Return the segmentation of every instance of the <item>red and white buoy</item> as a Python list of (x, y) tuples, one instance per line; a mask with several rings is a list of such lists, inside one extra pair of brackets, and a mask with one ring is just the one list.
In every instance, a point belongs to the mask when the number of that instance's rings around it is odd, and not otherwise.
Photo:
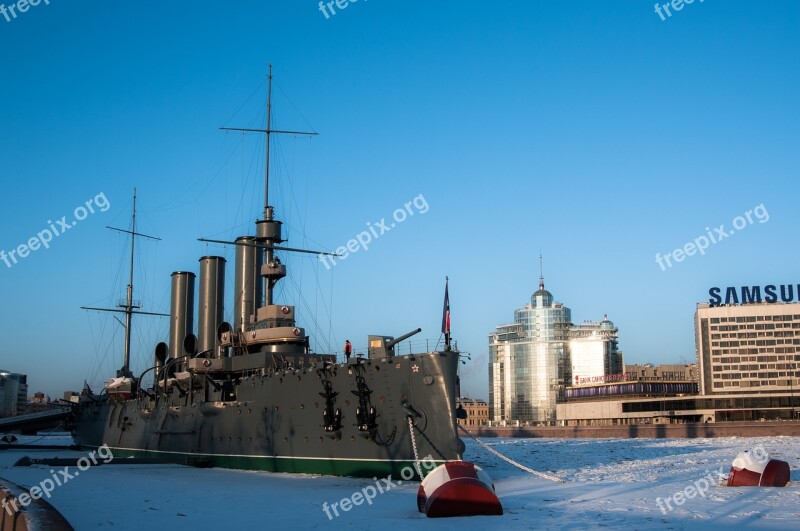
[(490, 477), (484, 470), (472, 463), (464, 461), (452, 461), (439, 466), (428, 474), (421, 483), (418, 492), (418, 509), (429, 517), (442, 517), (488, 515), (503, 515), (502, 506), (494, 491), (494, 486)]
[(790, 468), (788, 462), (772, 459), (765, 453), (761, 455), (756, 455), (749, 452), (742, 452), (734, 459), (729, 476), (727, 486), (731, 487), (750, 486), (775, 487), (785, 487), (790, 479)]

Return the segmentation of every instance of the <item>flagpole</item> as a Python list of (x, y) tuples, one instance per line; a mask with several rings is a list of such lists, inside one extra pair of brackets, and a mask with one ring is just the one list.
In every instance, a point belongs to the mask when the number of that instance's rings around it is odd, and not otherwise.
[(451, 351), (450, 325), (450, 317), (449, 296), (448, 287), (449, 281), (449, 277), (446, 276), (446, 282), (444, 303), (443, 312), (442, 331), (445, 336), (445, 351)]

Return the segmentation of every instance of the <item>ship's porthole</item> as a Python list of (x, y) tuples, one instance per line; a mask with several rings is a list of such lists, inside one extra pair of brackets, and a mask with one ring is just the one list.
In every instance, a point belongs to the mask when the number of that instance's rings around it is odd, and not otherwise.
[(355, 436), (351, 436), (351, 441), (355, 441), (356, 437), (355, 439)]
[(248, 437), (249, 442), (252, 443), (253, 441), (253, 439), (251, 435), (250, 437)]
[(350, 401), (349, 400), (345, 400), (345, 405), (348, 406), (350, 405)]
[(284, 442), (288, 442), (288, 437), (284, 437)]
[(304, 404), (301, 404), (300, 407), (301, 410), (304, 409)]
[(315, 408), (319, 409), (317, 408), (319, 408), (319, 403), (317, 402), (314, 403)]
[(323, 442), (324, 441), (323, 437), (320, 436), (319, 438), (320, 442)]
[(398, 369), (402, 368), (401, 367), (401, 365), (402, 364), (399, 363), (395, 364), (395, 368)]
[(307, 436), (304, 438), (305, 442), (309, 442), (309, 438)]
[(275, 409), (275, 411), (278, 411), (279, 408), (276, 404)]
[(380, 400), (380, 403), (385, 403), (385, 397), (383, 396), (381, 396), (379, 400)]
[(375, 369), (377, 371), (381, 370), (380, 369), (380, 366), (377, 366), (376, 364)]

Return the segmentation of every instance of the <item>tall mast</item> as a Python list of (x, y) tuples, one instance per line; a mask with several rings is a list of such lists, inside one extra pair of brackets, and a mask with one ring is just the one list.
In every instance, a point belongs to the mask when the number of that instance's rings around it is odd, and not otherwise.
[(271, 115), (272, 73), (272, 65), (268, 64), (268, 89), (266, 123), (265, 138), (266, 136), (265, 159), (265, 174), (264, 197), (264, 220), (268, 219), (269, 197), (269, 174), (270, 152), (270, 143), (272, 131), (271, 128)]
[(125, 342), (123, 366), (117, 373), (118, 377), (126, 376), (131, 377), (130, 366), (130, 362), (132, 319), (132, 314), (160, 316), (169, 318), (169, 314), (138, 311), (140, 305), (134, 303), (133, 298), (134, 263), (135, 241), (136, 236), (154, 240), (161, 240), (159, 238), (139, 233), (136, 232), (136, 188), (134, 188), (133, 195), (133, 206), (132, 213), (131, 230), (120, 229), (108, 226), (106, 228), (115, 231), (131, 235), (130, 263), (129, 272), (129, 281), (126, 292), (126, 299), (124, 304), (120, 303), (117, 309), (113, 309), (81, 306), (81, 309), (121, 313), (125, 313)]
[(125, 309), (126, 318), (125, 323), (125, 340), (124, 361), (122, 371), (126, 373), (129, 372), (130, 362), (130, 353), (131, 333), (132, 313), (134, 308), (132, 299), (133, 291), (134, 263), (135, 238), (136, 232), (136, 189), (134, 186), (133, 195), (132, 222), (131, 223), (131, 243), (130, 258), (129, 279)]
[[(272, 109), (272, 65), (268, 64), (268, 83), (266, 117), (265, 129), (223, 127), (219, 129), (230, 131), (265, 133), (265, 165), (264, 206), (263, 219), (256, 222), (256, 235), (257, 247), (262, 248), (264, 253), (264, 265), (259, 273), (265, 280), (264, 285), (263, 300), (264, 306), (273, 305), (273, 288), (280, 279), (286, 276), (286, 268), (274, 255), (274, 250), (293, 250), (277, 246), (285, 241), (281, 235), (281, 222), (275, 219), (273, 210), (269, 203), (270, 140), (272, 134), (287, 134), (316, 136), (318, 132), (307, 132), (272, 129), (271, 117)], [(202, 239), (199, 241), (214, 241)]]

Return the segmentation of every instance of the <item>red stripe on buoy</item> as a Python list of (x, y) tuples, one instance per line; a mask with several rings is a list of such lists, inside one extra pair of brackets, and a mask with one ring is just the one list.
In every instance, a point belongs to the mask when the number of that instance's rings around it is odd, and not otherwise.
[(503, 515), (502, 506), (494, 491), (494, 487), (487, 473), (472, 463), (461, 461), (453, 461), (444, 464), (431, 471), (421, 484), (418, 491), (417, 501), (418, 509), (429, 517), (440, 517), (486, 515)]

